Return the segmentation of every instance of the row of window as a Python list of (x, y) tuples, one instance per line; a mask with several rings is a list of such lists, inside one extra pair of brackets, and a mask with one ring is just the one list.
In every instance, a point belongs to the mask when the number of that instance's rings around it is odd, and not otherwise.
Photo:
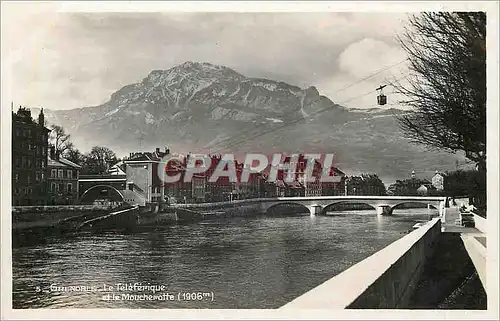
[(68, 188), (64, 189), (65, 185), (64, 183), (51, 183), (50, 187), (50, 191), (53, 192), (57, 192), (64, 193), (62, 192), (72, 193), (73, 191), (73, 184), (71, 183), (67, 183), (66, 187)]
[(31, 128), (24, 129), (20, 128), (16, 128), (15, 131), (15, 136), (20, 137), (31, 137), (33, 133), (36, 135), (37, 135), (38, 140), (42, 141), (46, 141), (48, 137), (47, 136), (44, 132), (39, 130), (35, 130), (34, 133)]
[(47, 149), (46, 145), (41, 143), (39, 144), (35, 144), (31, 142), (17, 142), (16, 141), (15, 146), (18, 150), (26, 150), (35, 152), (35, 154), (44, 156), (47, 155)]
[[(70, 183), (67, 184), (67, 188), (65, 190), (64, 188), (64, 184), (58, 184), (52, 183), (50, 189), (51, 192), (56, 192), (65, 193), (63, 192), (72, 193), (73, 191), (72, 184)], [(25, 188), (15, 188), (13, 189), (14, 195), (33, 195), (33, 188), (31, 187), (27, 187)], [(43, 189), (41, 191), (43, 194)]]
[(15, 188), (14, 190), (14, 194), (17, 195), (31, 195), (33, 194), (33, 190), (32, 187), (27, 187), (25, 188)]
[[(60, 169), (59, 170), (55, 169), (51, 169), (51, 178), (62, 178), (73, 179), (73, 170), (67, 170), (66, 173), (66, 177), (64, 177), (64, 170)], [(45, 178), (45, 173), (43, 172), (36, 172), (36, 181), (44, 180)], [(19, 183), (19, 175), (17, 172), (15, 175), (15, 181)], [(31, 181), (31, 176), (28, 176), (28, 183), (32, 182)]]
[(73, 170), (66, 170), (66, 177), (64, 177), (64, 170), (62, 169), (53, 169), (52, 168), (50, 177), (53, 178), (62, 178), (73, 179)]
[[(15, 166), (18, 168), (26, 168), (30, 169), (33, 168), (33, 162), (31, 158), (29, 157), (23, 156), (21, 157), (16, 157), (15, 160)], [(46, 167), (46, 163), (45, 159), (37, 159), (35, 165), (36, 163), (36, 168), (44, 168)]]
[[(43, 181), (45, 178), (45, 173), (43, 172), (36, 172), (35, 174), (35, 178), (36, 182)], [(20, 175), (17, 173), (15, 174), (14, 175), (14, 179), (16, 183), (18, 183), (20, 179)], [(27, 177), (27, 182), (29, 185), (32, 181), (32, 178), (29, 174)]]
[(32, 132), (31, 129), (23, 129), (25, 130), (18, 128), (17, 127), (15, 133), (18, 137), (20, 136), (27, 137), (31, 136)]

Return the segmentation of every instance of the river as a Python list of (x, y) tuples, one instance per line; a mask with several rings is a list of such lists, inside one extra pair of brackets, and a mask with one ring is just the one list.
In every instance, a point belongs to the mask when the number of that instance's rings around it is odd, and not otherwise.
[(427, 220), (428, 209), (395, 210), (393, 216), (377, 216), (374, 211), (343, 211), (320, 217), (300, 216), (234, 218), (181, 225), (147, 227), (128, 232), (112, 231), (104, 233), (84, 232), (68, 235), (50, 234), (43, 237), (30, 234), (16, 235), (13, 250), (13, 308), (272, 308), (278, 308), (403, 236), (418, 221)]

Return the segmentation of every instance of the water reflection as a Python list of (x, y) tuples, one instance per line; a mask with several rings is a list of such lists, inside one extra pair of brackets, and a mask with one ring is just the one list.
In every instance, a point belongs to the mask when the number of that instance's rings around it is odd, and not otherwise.
[[(427, 209), (399, 211), (390, 217), (375, 215), (373, 211), (338, 212), (322, 217), (299, 216), (281, 217), (235, 218), (191, 224), (144, 228), (136, 231), (100, 233), (85, 232), (66, 236), (57, 235), (48, 236), (41, 242), (30, 242), (17, 245), (13, 250), (13, 308), (67, 307), (87, 308), (277, 308), (401, 237), (417, 221), (427, 219)], [(50, 291), (50, 284), (95, 286), (101, 289), (106, 284), (137, 283), (157, 285), (164, 284), (170, 293), (187, 292), (213, 292), (215, 301), (133, 301), (129, 300), (107, 301), (102, 299), (103, 294), (111, 293), (120, 294), (125, 292), (108, 291), (104, 292)], [(128, 294), (145, 294), (140, 291), (133, 291)]]

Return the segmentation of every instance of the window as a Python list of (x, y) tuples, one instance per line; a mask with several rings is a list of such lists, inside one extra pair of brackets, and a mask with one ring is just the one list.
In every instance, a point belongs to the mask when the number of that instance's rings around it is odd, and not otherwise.
[(54, 178), (57, 176), (57, 170), (56, 169), (52, 169), (51, 172), (51, 177)]
[(31, 182), (31, 176), (27, 176), (27, 183), (30, 184)]
[(28, 143), (28, 150), (30, 150), (31, 152), (32, 148), (32, 144), (30, 143)]
[(15, 176), (15, 182), (19, 182), (19, 174), (16, 173)]
[(41, 172), (41, 180), (44, 180), (45, 178), (44, 172)]
[(50, 190), (51, 192), (55, 192), (56, 190), (56, 185), (57, 187), (56, 183), (51, 183), (51, 187)]
[(68, 183), (67, 185), (67, 189), (68, 193), (72, 193), (72, 183)]
[(37, 182), (40, 181), (40, 172), (36, 172), (36, 180)]
[(21, 159), (18, 157), (16, 157), (16, 167), (21, 167)]
[[(16, 130), (16, 136), (20, 136), (20, 131), (17, 127)], [(18, 190), (18, 192), (19, 192), (19, 191)]]
[(72, 176), (73, 173), (72, 170), (67, 170), (67, 178), (72, 179), (73, 178), (73, 174)]
[(43, 168), (47, 167), (46, 166), (45, 160), (42, 160), (41, 163), (41, 167)]
[(63, 171), (64, 170), (60, 169), (58, 171), (58, 178), (63, 178)]
[(31, 159), (29, 159), (27, 160), (28, 168), (32, 168), (32, 163)]
[(59, 192), (63, 192), (64, 190), (64, 184), (60, 183), (62, 184), (59, 184), (58, 189)]

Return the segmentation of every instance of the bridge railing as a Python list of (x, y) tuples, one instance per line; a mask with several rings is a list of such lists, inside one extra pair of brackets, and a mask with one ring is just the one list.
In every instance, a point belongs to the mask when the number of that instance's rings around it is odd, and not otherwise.
[(420, 197), (390, 196), (316, 196), (312, 197), (284, 197), (262, 198), (256, 198), (239, 200), (205, 203), (193, 203), (185, 204), (179, 203), (170, 205), (174, 207), (185, 207), (196, 208), (211, 207), (233, 205), (248, 204), (264, 202), (285, 201), (321, 200), (361, 200), (359, 201), (368, 200), (391, 200), (414, 201), (445, 201), (447, 197)]

